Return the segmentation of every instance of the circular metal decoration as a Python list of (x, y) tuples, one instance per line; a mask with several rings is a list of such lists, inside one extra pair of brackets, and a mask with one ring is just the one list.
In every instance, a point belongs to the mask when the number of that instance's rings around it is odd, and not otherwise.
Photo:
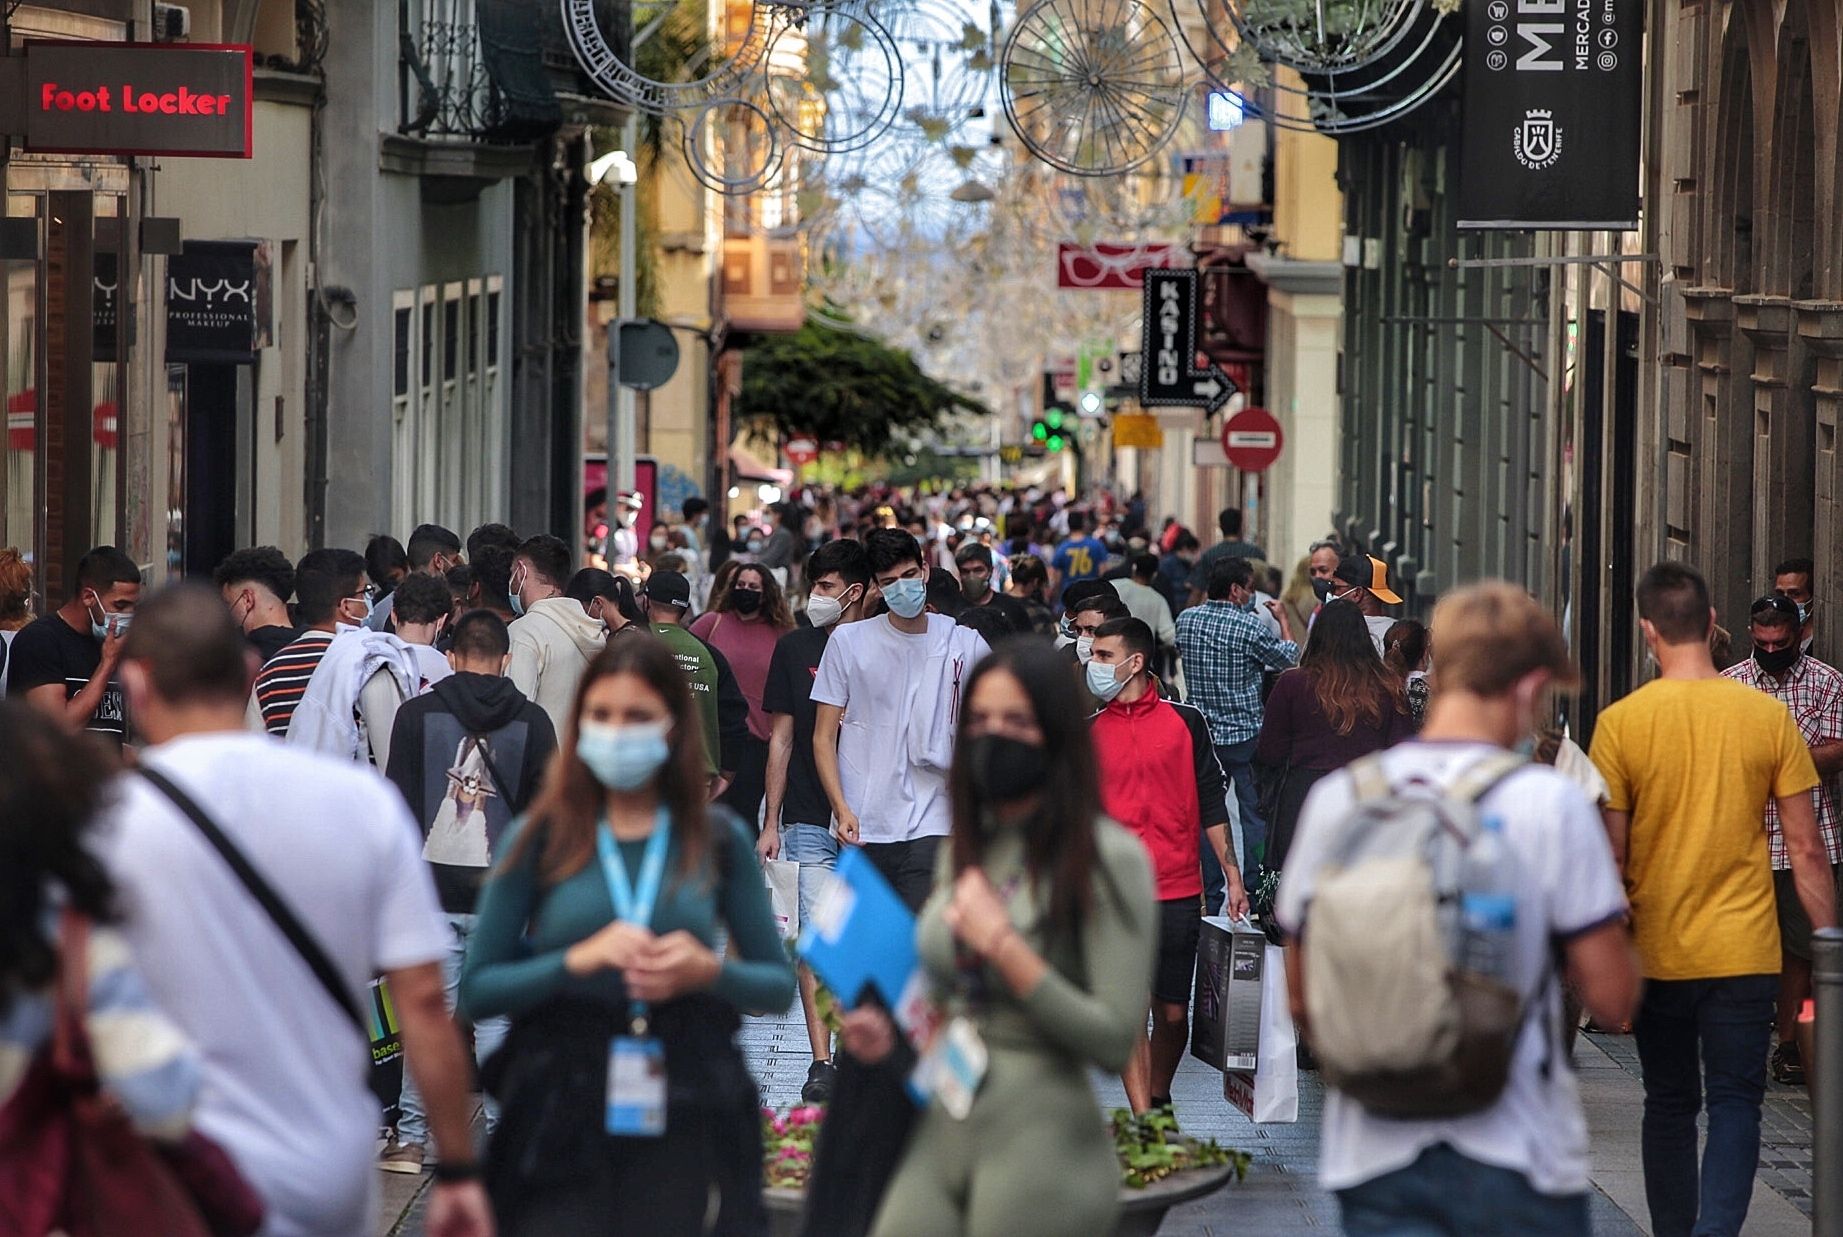
[(890, 31), (864, 6), (827, 4), (806, 9), (802, 20), (784, 23), (772, 34), (767, 55), (767, 95), (770, 109), (792, 143), (818, 153), (837, 154), (863, 149), (883, 135), (897, 119), (903, 102), (904, 71), (901, 53)]
[(1002, 60), (1002, 95), (1006, 116), (1017, 136), (1035, 156), (1059, 170), (1085, 176), (1120, 174), (1144, 162), (1170, 141), (1183, 118), (1188, 98), (1185, 67), (1175, 38), (1163, 20), (1140, 0), (1041, 0), (1019, 17), (1005, 45)]
[[(743, 93), (748, 80), (759, 72), (777, 26), (792, 19), (785, 9), (752, 2), (748, 24), (725, 55), (713, 55), (714, 65), (700, 77), (668, 81), (652, 78), (638, 70), (609, 45), (597, 16), (598, 0), (559, 0), (565, 29), (580, 68), (612, 98), (654, 115), (700, 108), (715, 101)], [(702, 36), (705, 5), (687, 0), (648, 0), (620, 8), (636, 30), (684, 26)]]
[(776, 124), (764, 106), (742, 98), (728, 98), (711, 101), (686, 122), (681, 142), (686, 164), (701, 183), (713, 191), (728, 196), (750, 195), (774, 182), (782, 166), (782, 148)]

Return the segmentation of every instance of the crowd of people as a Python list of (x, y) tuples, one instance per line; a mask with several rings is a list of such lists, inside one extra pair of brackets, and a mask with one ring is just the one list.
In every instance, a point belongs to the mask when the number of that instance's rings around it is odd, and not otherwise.
[[(1718, 621), (1700, 576), (1669, 563), (1646, 574), (1634, 601), (1656, 678), (1600, 713), (1586, 754), (1556, 722), (1575, 675), (1558, 626), (1525, 591), (1490, 581), (1444, 595), (1427, 625), (1403, 613), (1385, 562), (1328, 538), (1283, 572), (1225, 510), (1209, 545), (1174, 519), (1150, 528), (1143, 502), (975, 487), (924, 494), (810, 495), (726, 527), (697, 499), (640, 546), (625, 504), (604, 524), (600, 567), (552, 534), (426, 526), (355, 549), (239, 549), (210, 578), (146, 590), (134, 561), (105, 545), (81, 558), (68, 599), (34, 619), (30, 565), (0, 550), (0, 744), (0, 832), (0, 1105), (49, 1104), (72, 1035), (137, 1137), (188, 1153), (261, 1201), (265, 1234), (365, 1233), (382, 1171), (434, 1174), (429, 1233), (764, 1233), (758, 1092), (735, 1040), (741, 1017), (803, 1007), (813, 1056), (802, 1099), (829, 1106), (806, 1218), (812, 1234), (1106, 1233), (1117, 1205), (1113, 1152), (1088, 1075), (1117, 1073), (1135, 1114), (1167, 1109), (1186, 1045), (1203, 917), (1257, 918), (1286, 940), (1292, 1014), (1326, 1072), (1322, 1170), (1350, 1232), (1588, 1232), (1586, 1125), (1564, 1054), (1579, 1012), (1607, 1029), (1635, 1024), (1646, 1094), (1642, 1159), (1658, 1234), (1738, 1233), (1752, 1185), (1766, 1075), (1802, 1080), (1797, 1021), (1810, 992), (1811, 931), (1837, 922), (1843, 676), (1816, 658), (1811, 563), (1788, 561), (1748, 616), (1751, 656), (1717, 666)], [(849, 848), (858, 848), (916, 917), (916, 944), (942, 1028), (979, 1046), (967, 1102), (907, 1098), (918, 1051), (890, 1009), (870, 1000), (829, 1021), (816, 978), (783, 948), (757, 860), (796, 863), (800, 917), (811, 921)], [(1475, 848), (1452, 889), (1374, 847), (1430, 822)], [(1444, 996), (1452, 943), (1517, 1016), (1493, 1032)], [(1435, 1046), (1476, 1032), (1498, 1076), (1458, 1080)], [(381, 1085), (368, 1059), (381, 1021), (400, 1033), (407, 1075)], [(1707, 1098), (1708, 1149), (1698, 1166), (1696, 1120)], [(484, 1151), (469, 1127), (483, 1088)]]

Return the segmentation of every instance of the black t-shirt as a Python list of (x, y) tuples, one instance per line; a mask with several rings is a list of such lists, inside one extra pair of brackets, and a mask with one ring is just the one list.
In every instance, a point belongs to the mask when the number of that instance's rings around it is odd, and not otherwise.
[(804, 627), (788, 632), (779, 639), (772, 654), (763, 695), (763, 711), (773, 714), (790, 715), (793, 719), (793, 749), (789, 762), (781, 819), (784, 824), (830, 825), (832, 809), (819, 777), (814, 754), (814, 734), (818, 707), (811, 697), (814, 680), (829, 637), (829, 628)]
[(1002, 614), (1012, 627), (1013, 633), (1023, 635), (1032, 634), (1034, 629), (1029, 612), (1021, 601), (1004, 593), (994, 591), (988, 594), (986, 600), (977, 604)]
[[(20, 699), (33, 689), (51, 684), (63, 684), (67, 701), (81, 693), (96, 672), (101, 660), (101, 644), (88, 632), (75, 632), (56, 612), (37, 619), (19, 632), (12, 644), (8, 676), (8, 695)], [(111, 678), (86, 729), (119, 745), (125, 738), (125, 707), (119, 682)]]
[(258, 652), (264, 665), (301, 635), (299, 629), (277, 625), (272, 625), (255, 629), (245, 634), (247, 643)]

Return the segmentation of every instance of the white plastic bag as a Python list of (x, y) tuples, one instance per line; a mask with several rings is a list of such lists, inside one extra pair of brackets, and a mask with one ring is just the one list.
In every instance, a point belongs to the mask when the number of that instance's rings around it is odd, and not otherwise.
[(797, 938), (801, 927), (799, 913), (799, 864), (792, 861), (770, 859), (764, 861), (764, 879), (770, 894), (772, 912), (782, 939), (793, 940)]
[(1290, 1012), (1286, 981), (1284, 951), (1269, 943), (1263, 962), (1261, 1024), (1257, 1070), (1253, 1072), (1225, 1071), (1224, 1097), (1257, 1123), (1293, 1123), (1298, 1117), (1297, 1033)]

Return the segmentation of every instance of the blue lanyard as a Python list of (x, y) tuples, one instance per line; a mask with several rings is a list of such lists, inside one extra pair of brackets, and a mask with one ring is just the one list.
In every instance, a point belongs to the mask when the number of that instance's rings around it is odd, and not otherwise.
[(658, 810), (655, 827), (647, 841), (637, 882), (630, 880), (626, 863), (615, 845), (611, 831), (604, 822), (597, 830), (596, 838), (599, 857), (615, 914), (618, 919), (646, 928), (650, 928), (663, 877), (670, 835), (670, 819), (665, 807)]

